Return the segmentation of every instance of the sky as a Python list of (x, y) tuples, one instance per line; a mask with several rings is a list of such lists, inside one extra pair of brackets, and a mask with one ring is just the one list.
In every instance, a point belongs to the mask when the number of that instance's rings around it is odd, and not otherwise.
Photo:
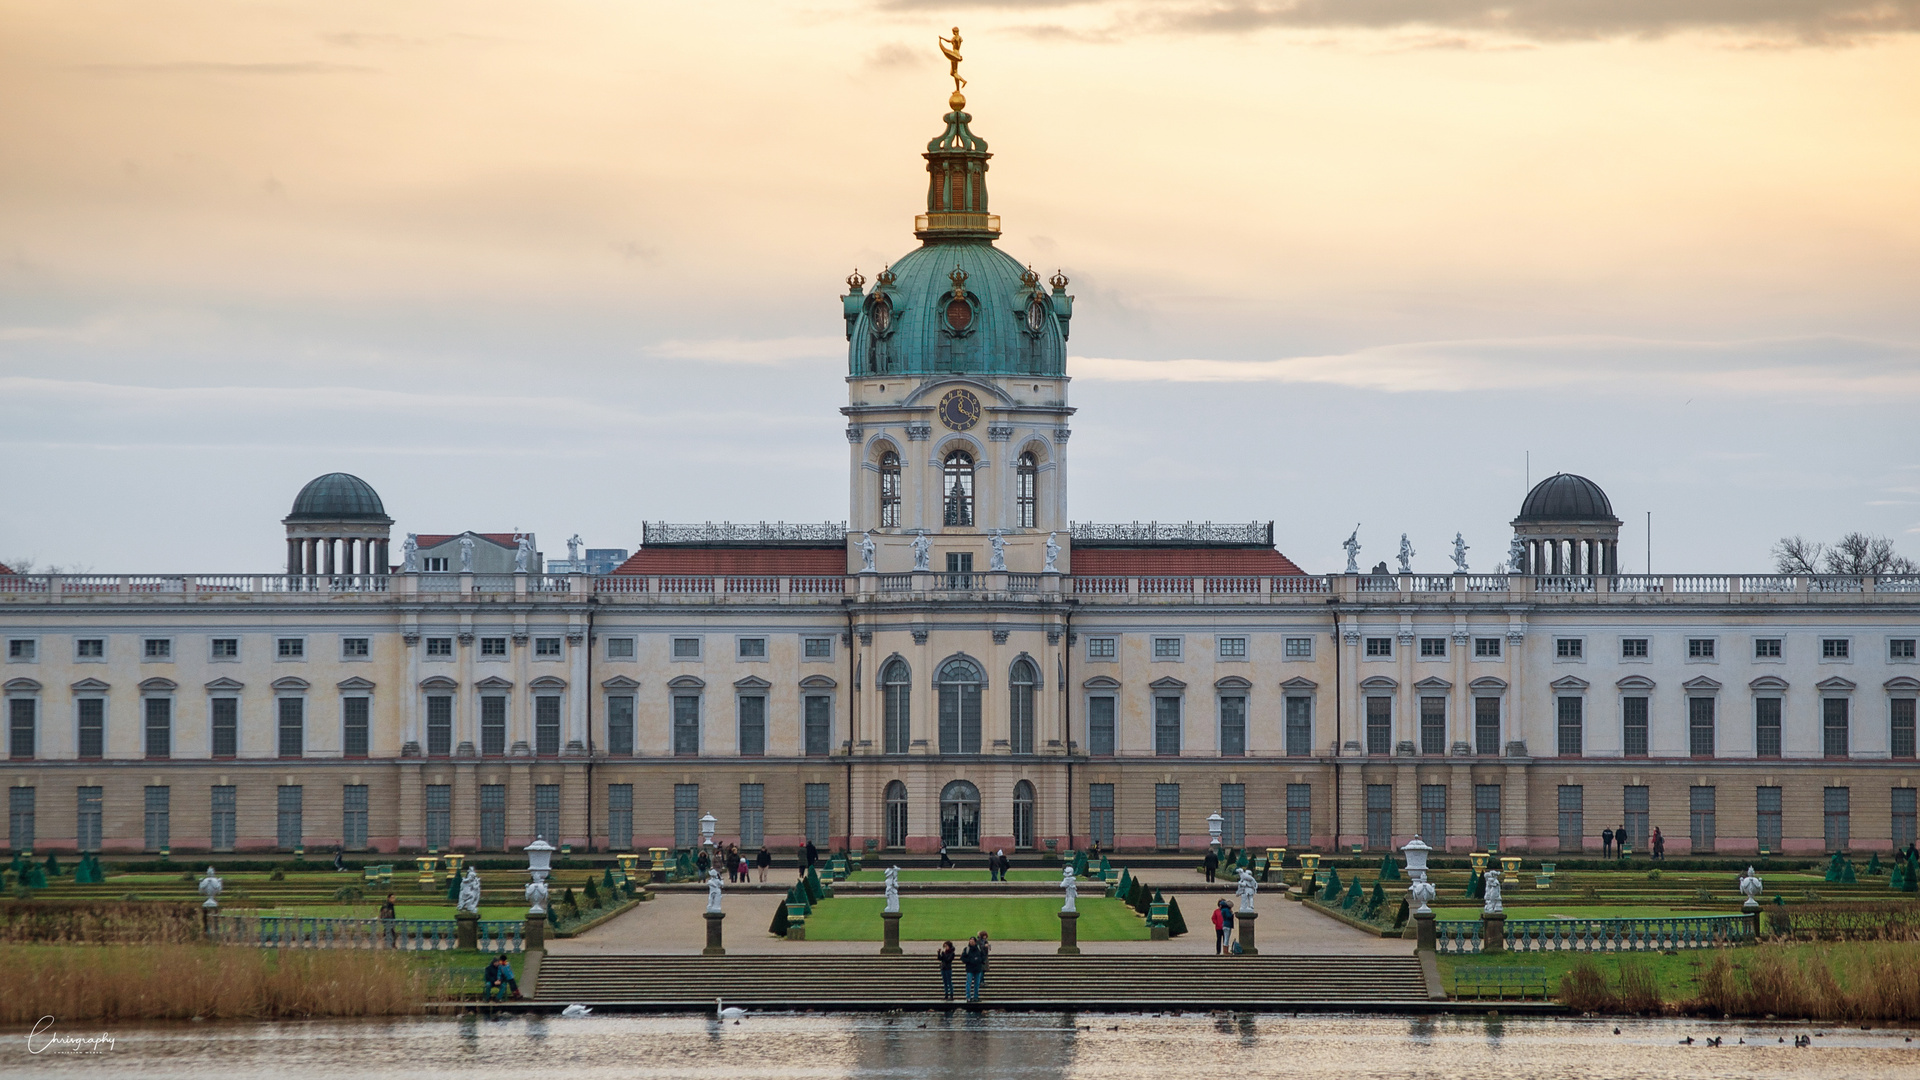
[(1920, 555), (1920, 0), (1362, 0), (716, 4), (493, 0), (0, 3), (0, 559), (100, 572), (272, 572), (284, 557), (282, 517), (308, 478), (342, 469), (373, 483), (401, 533), (534, 530), (551, 556), (576, 532), (593, 546), (636, 547), (643, 521), (845, 521), (843, 280), (905, 254), (950, 83), (934, 38), (962, 25), (969, 110), (994, 153), (989, 181), (1008, 253), (1073, 282), (1071, 515), (1079, 521), (1274, 521), (1278, 547), (1311, 572), (1337, 571), (1356, 522), (1365, 563), (1389, 559), (1406, 532), (1418, 571), (1441, 572), (1457, 531), (1477, 572), (1501, 561), (1525, 485), (1562, 470), (1594, 478), (1623, 520), (1622, 566), (1664, 572), (1764, 571), (1779, 536), (1875, 532)]

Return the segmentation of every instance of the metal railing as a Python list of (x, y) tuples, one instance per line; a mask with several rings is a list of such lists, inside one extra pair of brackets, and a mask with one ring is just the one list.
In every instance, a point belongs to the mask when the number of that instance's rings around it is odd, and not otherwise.
[[(1581, 951), (1586, 952), (1635, 952), (1724, 947), (1749, 943), (1753, 940), (1753, 918), (1745, 915), (1729, 916), (1505, 920), (1503, 936), (1507, 952)], [(1448, 953), (1476, 953), (1484, 950), (1484, 922), (1477, 920), (1435, 920), (1437, 950)]]
[[(407, 951), (442, 951), (456, 948), (456, 921), (450, 920), (370, 919), (222, 914), (207, 917), (207, 938), (218, 944), (281, 948), (386, 948)], [(518, 952), (524, 949), (524, 920), (482, 920), (476, 923), (478, 949), (482, 952)]]

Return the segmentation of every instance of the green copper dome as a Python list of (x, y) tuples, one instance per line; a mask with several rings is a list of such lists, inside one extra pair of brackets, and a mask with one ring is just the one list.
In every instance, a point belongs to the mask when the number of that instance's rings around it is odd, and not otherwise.
[(318, 477), (308, 482), (297, 495), (291, 512), (284, 521), (334, 521), (357, 520), (390, 523), (380, 498), (367, 482), (351, 474), (336, 472)]

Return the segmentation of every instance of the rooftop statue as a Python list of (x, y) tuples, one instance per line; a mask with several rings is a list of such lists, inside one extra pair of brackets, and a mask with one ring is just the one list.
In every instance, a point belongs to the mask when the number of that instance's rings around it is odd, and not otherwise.
[(869, 531), (860, 543), (859, 548), (862, 560), (862, 572), (875, 572), (875, 544)]
[(960, 51), (962, 44), (962, 36), (957, 26), (952, 29), (952, 38), (939, 38), (941, 52), (950, 61), (950, 75), (954, 80), (956, 94), (964, 87), (967, 81), (959, 74), (958, 68), (963, 59)]
[(1007, 569), (1005, 561), (1005, 538), (997, 533), (990, 537), (991, 550), (989, 568), (990, 572), (1001, 572)]
[(915, 558), (914, 571), (926, 571), (930, 569), (929, 563), (932, 541), (926, 533), (922, 532), (914, 539), (913, 548)]
[(1053, 573), (1058, 572), (1056, 562), (1061, 550), (1056, 540), (1057, 533), (1050, 533), (1047, 540), (1045, 549), (1046, 557), (1044, 572)]
[(466, 573), (471, 573), (473, 569), (473, 560), (474, 542), (471, 536), (461, 537), (459, 545), (461, 572)]
[(1356, 523), (1356, 528), (1346, 541), (1342, 545), (1347, 555), (1347, 564), (1345, 572), (1349, 574), (1359, 574), (1359, 568), (1357, 559), (1361, 546), (1357, 539), (1357, 531), (1360, 526)]
[(520, 534), (517, 539), (517, 546), (515, 558), (515, 568), (517, 573), (524, 573), (528, 572), (531, 559), (534, 553), (530, 537), (524, 534)]
[(567, 543), (569, 554), (569, 562), (577, 562), (580, 557), (580, 550), (583, 545), (583, 539), (576, 533), (568, 539)]
[(402, 545), (403, 561), (402, 571), (406, 573), (413, 573), (418, 572), (418, 546), (417, 533), (408, 533)]
[(1401, 538), (1397, 557), (1399, 565), (1399, 573), (1404, 575), (1412, 573), (1410, 562), (1416, 553), (1410, 544), (1407, 534), (1403, 533)]
[(1463, 574), (1468, 572), (1466, 553), (1470, 548), (1464, 541), (1462, 534), (1457, 532), (1453, 544), (1453, 550), (1452, 559), (1454, 563), (1456, 573)]

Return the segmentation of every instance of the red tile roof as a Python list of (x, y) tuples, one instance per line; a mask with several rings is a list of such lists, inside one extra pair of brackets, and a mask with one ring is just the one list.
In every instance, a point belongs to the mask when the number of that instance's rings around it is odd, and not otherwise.
[(1305, 572), (1275, 549), (1218, 547), (1164, 548), (1090, 548), (1076, 545), (1071, 551), (1071, 564), (1074, 574), (1092, 576), (1159, 575), (1301, 575)]
[(749, 575), (842, 575), (848, 573), (848, 556), (844, 549), (836, 548), (758, 547), (694, 547), (661, 546), (644, 547), (614, 570), (614, 574), (726, 574)]
[(0, 575), (9, 576), (13, 576), (15, 572), (4, 564), (0, 564)]
[[(429, 548), (453, 541), (466, 534), (418, 534), (416, 540), (418, 548)], [(474, 533), (479, 537), (495, 543), (505, 548), (514, 549), (518, 547), (517, 537), (523, 534), (507, 533)]]

